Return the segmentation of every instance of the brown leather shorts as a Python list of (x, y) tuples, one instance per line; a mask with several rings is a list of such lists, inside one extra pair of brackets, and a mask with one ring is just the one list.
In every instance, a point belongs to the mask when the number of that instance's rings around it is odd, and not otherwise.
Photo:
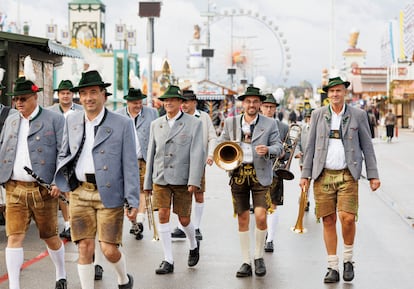
[(58, 199), (51, 196), (45, 188), (41, 187), (35, 182), (29, 182), (11, 181), (13, 180), (7, 182), (5, 186), (6, 190), (6, 232), (7, 236), (15, 234), (23, 234), (27, 231), (31, 221), (31, 218), (33, 218), (39, 231), (39, 235), (41, 239), (46, 239), (58, 235), (57, 208), (58, 210)]
[(332, 170), (324, 169), (322, 173), (314, 183), (315, 214), (318, 219), (335, 213), (337, 211), (344, 211), (356, 215), (358, 211), (358, 181), (354, 179), (348, 169), (340, 170)]
[(192, 193), (189, 192), (187, 185), (163, 185), (153, 184), (154, 207), (159, 208), (170, 208), (173, 204), (173, 212), (179, 216), (186, 217), (191, 216), (192, 198)]
[(124, 211), (123, 207), (111, 208), (105, 208), (101, 201), (101, 199), (98, 191), (94, 185), (89, 183), (82, 183), (82, 185), (75, 189), (70, 195), (70, 211), (71, 235), (72, 241), (76, 242), (83, 239), (94, 239), (97, 232), (99, 241), (115, 244), (122, 244), (122, 235), (124, 215)]

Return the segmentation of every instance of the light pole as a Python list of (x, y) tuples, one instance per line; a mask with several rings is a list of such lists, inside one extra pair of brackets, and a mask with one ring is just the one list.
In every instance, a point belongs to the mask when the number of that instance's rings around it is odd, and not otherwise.
[(152, 105), (153, 90), (152, 83), (153, 74), (152, 69), (152, 55), (154, 51), (154, 17), (160, 17), (161, 2), (139, 2), (139, 16), (148, 18), (147, 27), (147, 42), (148, 64), (148, 94), (149, 100), (147, 104), (150, 108)]

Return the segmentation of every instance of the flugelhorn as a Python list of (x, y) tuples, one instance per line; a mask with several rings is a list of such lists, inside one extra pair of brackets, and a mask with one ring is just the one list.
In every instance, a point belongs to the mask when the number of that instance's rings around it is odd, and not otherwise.
[(150, 231), (152, 227), (153, 231), (153, 241), (158, 241), (159, 239), (159, 237), (155, 221), (154, 216), (154, 212), (151, 197), (151, 195), (147, 193), (145, 193), (145, 198), (147, 213), (149, 227)]
[(233, 170), (240, 166), (243, 160), (243, 152), (240, 146), (236, 142), (230, 141), (225, 141), (227, 142), (220, 143), (215, 149), (213, 154), (213, 158), (217, 166), (224, 170), (229, 171)]
[(272, 168), (275, 172), (277, 176), (283, 179), (290, 180), (294, 179), (294, 174), (291, 172), (289, 170), (294, 154), (297, 145), (300, 138), (301, 132), (301, 128), (298, 124), (292, 123), (289, 127), (288, 132), (283, 143), (283, 148), (286, 154), (290, 154), (285, 166), (283, 166), (283, 161), (278, 158), (275, 161)]
[(300, 196), (299, 203), (299, 208), (298, 215), (296, 223), (294, 227), (291, 227), (291, 230), (296, 233), (304, 233), (307, 231), (306, 230), (303, 226), (303, 219), (308, 199), (307, 194), (308, 190), (309, 189), (304, 186), (302, 189)]

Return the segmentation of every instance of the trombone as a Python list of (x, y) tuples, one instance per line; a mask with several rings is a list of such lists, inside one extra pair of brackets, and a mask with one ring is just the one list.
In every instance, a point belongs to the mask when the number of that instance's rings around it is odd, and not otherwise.
[(307, 189), (305, 186), (301, 188), (302, 189), (299, 202), (299, 208), (297, 220), (295, 226), (290, 228), (292, 231), (299, 234), (304, 233), (306, 233), (307, 230), (303, 227), (303, 219), (308, 199), (307, 195), (309, 187), (309, 185)]
[(300, 138), (302, 128), (298, 124), (292, 123), (289, 127), (289, 129), (283, 143), (283, 147), (285, 154), (289, 154), (289, 157), (287, 161), (285, 166), (283, 166), (283, 160), (277, 158), (272, 167), (273, 171), (275, 171), (276, 175), (282, 179), (290, 180), (294, 179), (294, 174), (291, 172), (289, 170), (291, 163), (295, 150)]
[(151, 195), (147, 193), (145, 193), (145, 198), (147, 213), (149, 229), (151, 230), (152, 227), (153, 231), (153, 241), (158, 241), (159, 239), (159, 237), (155, 221), (154, 216), (154, 212), (153, 208)]

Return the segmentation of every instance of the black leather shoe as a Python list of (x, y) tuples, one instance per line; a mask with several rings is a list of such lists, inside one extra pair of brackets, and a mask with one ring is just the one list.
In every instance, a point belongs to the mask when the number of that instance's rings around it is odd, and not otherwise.
[(200, 257), (199, 252), (200, 247), (200, 243), (197, 239), (197, 247), (194, 249), (189, 251), (188, 262), (188, 266), (191, 267), (195, 266), (198, 262)]
[(352, 281), (354, 278), (354, 272), (353, 263), (348, 261), (344, 263), (343, 280), (346, 281)]
[(271, 242), (266, 242), (264, 249), (265, 252), (272, 252), (270, 253), (274, 252), (274, 246), (273, 241), (269, 241)]
[(254, 260), (255, 268), (255, 274), (258, 276), (264, 276), (266, 273), (266, 269), (265, 265), (264, 260), (263, 258), (259, 258)]
[(195, 231), (196, 235), (196, 239), (200, 241), (204, 238), (203, 237), (201, 233), (200, 229), (196, 229)]
[(119, 289), (132, 289), (133, 287), (134, 280), (132, 276), (129, 274), (127, 274), (128, 278), (129, 278), (129, 282), (127, 284), (119, 285), (118, 286)]
[(103, 266), (97, 265), (95, 265), (95, 271), (94, 280), (102, 280), (103, 276), (103, 271), (104, 271), (102, 267)]
[(171, 237), (174, 238), (186, 238), (186, 236), (184, 232), (185, 231), (183, 231), (177, 227), (176, 227), (172, 233), (171, 232)]
[(250, 264), (244, 263), (243, 263), (238, 271), (237, 270), (236, 277), (247, 277), (252, 276), (252, 269)]
[(57, 281), (56, 280), (56, 284), (55, 289), (67, 289), (67, 283), (66, 279), (61, 279)]
[(324, 283), (335, 283), (339, 282), (340, 277), (339, 276), (339, 272), (333, 269), (329, 268), (328, 267), (328, 272), (326, 274), (324, 278)]
[(155, 270), (156, 274), (166, 274), (173, 273), (174, 269), (174, 265), (166, 261), (162, 261), (162, 262), (159, 267), (159, 268)]
[(69, 241), (71, 241), (71, 231), (69, 227), (68, 229), (64, 229), (60, 234), (59, 236), (62, 238), (66, 238)]

